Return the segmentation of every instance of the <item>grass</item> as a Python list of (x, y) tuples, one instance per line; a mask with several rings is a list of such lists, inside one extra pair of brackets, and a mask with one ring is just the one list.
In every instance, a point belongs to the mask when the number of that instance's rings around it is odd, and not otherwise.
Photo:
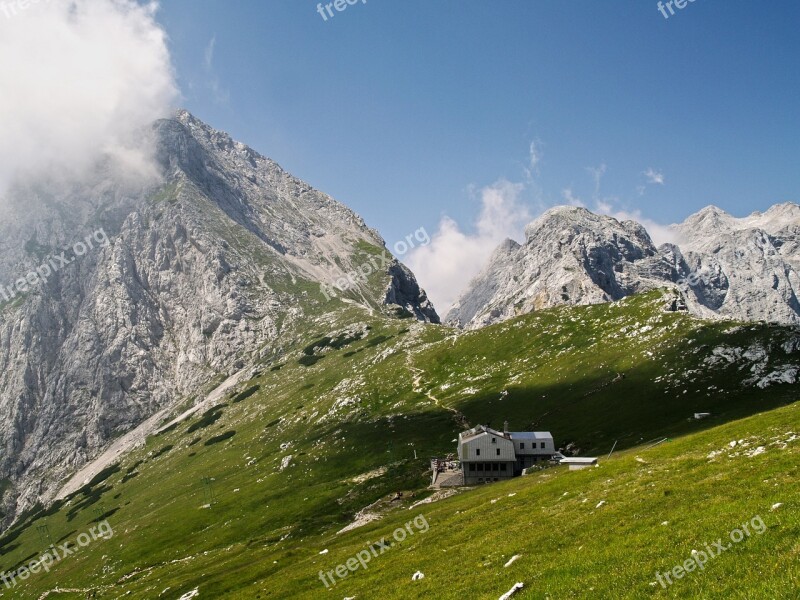
[[(371, 590), (379, 589), (385, 598), (497, 598), (519, 580), (527, 585), (517, 598), (794, 598), (800, 583), (800, 485), (798, 477), (800, 440), (782, 444), (800, 429), (800, 404), (796, 404), (681, 438), (648, 450), (638, 449), (621, 452), (593, 469), (572, 473), (561, 467), (502, 483), (485, 486), (439, 502), (390, 515), (381, 522), (342, 536), (326, 536), (285, 562), (278, 575), (229, 597), (319, 597), (325, 591), (317, 572), (331, 570), (379, 538), (386, 537), (416, 515), (423, 515), (431, 527), (426, 533), (418, 533), (390, 551), (336, 584), (336, 596), (371, 597)], [(693, 572), (664, 590), (655, 575), (670, 570), (720, 538), (728, 544), (730, 532), (759, 516), (767, 530), (749, 536), (706, 564), (704, 571)], [(746, 439), (749, 445), (742, 454), (729, 448), (730, 440)], [(768, 450), (759, 456), (746, 455), (763, 443)], [(410, 576), (420, 570), (425, 579), (413, 583)], [(709, 460), (710, 452), (726, 449), (723, 454)], [(520, 556), (509, 568), (503, 567), (513, 556)], [(324, 547), (330, 551), (322, 557), (318, 554)]]
[[(470, 333), (372, 316), (366, 338), (324, 347), (324, 359), (309, 367), (297, 363), (312, 340), (336, 339), (329, 334), (366, 317), (361, 310), (315, 320), (282, 353), (264, 359), (281, 370), (265, 369), (241, 385), (248, 401), (219, 405), (154, 437), (60, 507), (30, 515), (0, 541), (0, 566), (7, 570), (45, 548), (36, 529), (46, 524), (53, 539), (89, 530), (98, 517), (107, 514), (115, 537), (92, 545), (16, 587), (14, 597), (36, 597), (58, 586), (82, 591), (51, 593), (50, 598), (177, 598), (197, 587), (201, 598), (373, 597), (376, 588), (383, 597), (496, 598), (518, 580), (527, 584), (520, 598), (623, 597), (785, 597), (797, 582), (796, 441), (781, 450), (769, 446), (771, 437), (798, 430), (797, 386), (756, 387), (745, 382), (754, 375), (747, 361), (715, 363), (715, 349), (760, 345), (770, 349), (770, 368), (797, 360), (780, 349), (795, 332), (779, 327), (702, 322), (683, 314), (662, 312), (662, 297), (656, 292), (615, 304), (545, 311)], [(517, 429), (534, 427), (552, 431), (559, 446), (570, 441), (587, 453), (606, 455), (616, 440), (619, 451), (597, 469), (576, 473), (557, 469), (477, 489), (409, 511), (409, 505), (430, 495), (428, 458), (455, 451), (454, 439), (464, 422), (501, 424), (504, 419)], [(651, 586), (656, 569), (666, 570), (688, 558), (693, 545), (714, 540), (759, 513), (770, 528), (765, 534), (748, 540), (667, 591)], [(417, 534), (327, 592), (317, 577), (420, 513), (426, 515), (431, 530)], [(768, 452), (752, 457), (707, 456), (735, 439), (763, 439)], [(377, 522), (337, 535), (364, 508), (377, 502), (382, 518)], [(672, 440), (647, 451), (643, 443), (663, 436)], [(712, 412), (710, 420), (693, 421), (693, 412)], [(410, 582), (416, 569), (427, 575), (421, 582)], [(502, 566), (514, 553), (522, 556), (507, 569)], [(774, 502), (784, 502), (781, 511), (768, 511)], [(387, 500), (402, 491), (400, 503)]]

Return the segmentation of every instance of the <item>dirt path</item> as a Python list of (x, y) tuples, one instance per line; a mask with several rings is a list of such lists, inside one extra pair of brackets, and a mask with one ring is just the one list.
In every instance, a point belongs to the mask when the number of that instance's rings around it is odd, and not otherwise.
[(458, 425), (464, 429), (469, 429), (470, 427), (466, 417), (456, 409), (443, 405), (439, 399), (423, 389), (422, 384), (422, 379), (424, 374), (423, 370), (413, 366), (412, 362), (411, 355), (407, 354), (406, 360), (408, 369), (412, 372), (413, 376), (412, 381), (412, 390), (416, 393), (422, 394), (431, 400), (438, 407), (451, 412), (454, 420)]

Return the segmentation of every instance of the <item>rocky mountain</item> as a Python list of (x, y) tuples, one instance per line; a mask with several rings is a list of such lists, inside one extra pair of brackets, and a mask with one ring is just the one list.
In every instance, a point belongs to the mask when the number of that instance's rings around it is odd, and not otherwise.
[(673, 246), (673, 252), (681, 252), (683, 258), (679, 263), (680, 273), (690, 279), (682, 286), (690, 310), (707, 318), (716, 315), (748, 321), (762, 320), (787, 324), (800, 324), (800, 209), (797, 204), (787, 203), (774, 206), (762, 214), (758, 212), (744, 218), (736, 218), (715, 207), (707, 207), (673, 228), (679, 237), (679, 250)]
[(523, 245), (508, 239), (498, 247), (480, 274), (473, 280), (446, 317), (447, 322), (462, 327), (474, 329), (517, 315), (562, 304), (591, 304), (617, 300), (632, 294), (657, 287), (673, 287), (680, 293), (672, 308), (687, 307), (692, 313), (708, 318), (722, 317), (746, 321), (764, 320), (784, 324), (800, 324), (800, 246), (800, 206), (788, 203), (775, 206), (766, 212), (738, 219), (715, 207), (708, 207), (671, 228), (679, 242), (656, 247), (644, 227), (633, 221), (620, 222), (613, 218), (594, 214), (583, 208), (560, 206), (549, 210), (527, 227)]
[[(410, 271), (389, 254), (382, 239), (353, 211), (284, 171), (278, 164), (182, 111), (173, 118), (156, 122), (148, 136), (154, 149), (156, 171), (146, 178), (129, 178), (111, 163), (100, 164), (80, 183), (51, 180), (17, 185), (3, 200), (5, 215), (0, 227), (0, 410), (5, 417), (0, 424), (2, 503), (7, 520), (35, 503), (50, 499), (65, 479), (110, 442), (163, 408), (190, 402), (203, 388), (280, 351), (281, 346), (329, 315), (345, 309), (438, 322), (436, 312)], [(367, 262), (374, 266), (369, 277), (351, 277), (347, 288), (332, 294), (322, 292), (352, 273), (362, 273)]]

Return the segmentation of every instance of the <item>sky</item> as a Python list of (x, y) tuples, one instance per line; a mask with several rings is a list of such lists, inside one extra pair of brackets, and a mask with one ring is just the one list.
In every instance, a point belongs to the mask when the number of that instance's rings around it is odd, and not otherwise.
[[(641, 220), (657, 243), (671, 239), (667, 226), (712, 203), (739, 217), (785, 201), (798, 202), (800, 143), (800, 36), (796, 34), (800, 5), (792, 0), (695, 0), (665, 19), (655, 0), (508, 0), (493, 3), (450, 0), (362, 0), (331, 16), (311, 0), (162, 0), (158, 5), (130, 0), (93, 0), (107, 9), (83, 25), (91, 34), (68, 38), (69, 11), (57, 12), (59, 0), (41, 0), (38, 6), (10, 15), (0, 15), (0, 140), (26, 132), (21, 124), (10, 125), (5, 115), (26, 113), (22, 123), (52, 136), (38, 114), (63, 100), (77, 120), (100, 117), (112, 147), (125, 149), (131, 130), (166, 107), (182, 107), (281, 164), (285, 169), (352, 208), (381, 233), (389, 247), (424, 226), (433, 241), (401, 257), (414, 271), (442, 314), (504, 237), (523, 241), (525, 224), (553, 205), (573, 204), (614, 216)], [(36, 35), (53, 39), (53, 31), (64, 33), (63, 44), (74, 49), (25, 63), (26, 78), (41, 81), (9, 102), (6, 90), (21, 77), (20, 61), (8, 58), (35, 51)], [(0, 162), (11, 166), (21, 155), (0, 148)], [(50, 11), (50, 27), (41, 27), (44, 11)], [(85, 97), (98, 89), (100, 101)], [(58, 100), (50, 88), (58, 81)]]

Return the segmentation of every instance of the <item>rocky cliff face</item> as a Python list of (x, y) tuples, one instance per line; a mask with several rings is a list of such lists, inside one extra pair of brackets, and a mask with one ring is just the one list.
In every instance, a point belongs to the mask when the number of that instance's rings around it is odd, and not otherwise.
[(715, 207), (709, 207), (690, 217), (683, 223), (674, 227), (680, 238), (679, 247), (684, 258), (679, 263), (680, 274), (689, 280), (681, 285), (691, 310), (703, 316), (721, 316), (748, 321), (759, 320), (788, 324), (800, 324), (800, 303), (797, 298), (800, 291), (800, 205), (788, 203), (774, 206), (764, 213), (756, 213), (745, 218), (736, 218)]
[(748, 321), (763, 320), (787, 324), (800, 323), (800, 307), (797, 296), (800, 285), (800, 207), (794, 204), (783, 204), (742, 219), (735, 218), (714, 207), (707, 208), (672, 228), (681, 242), (656, 248), (645, 229), (638, 223), (596, 215), (583, 208), (559, 207), (549, 210), (526, 228), (526, 241), (521, 245), (508, 240), (497, 249), (484, 269), (470, 284), (446, 317), (448, 322), (461, 327), (476, 328), (520, 314), (561, 304), (587, 304), (617, 300), (631, 294), (656, 287), (673, 287), (681, 291), (687, 309), (703, 317), (723, 317)]
[[(7, 483), (2, 505), (7, 519), (35, 503), (50, 498), (67, 476), (99, 452), (110, 440), (131, 429), (161, 408), (194, 395), (214, 377), (231, 373), (279, 349), (283, 337), (302, 329), (308, 318), (338, 310), (343, 304), (322, 294), (319, 287), (358, 269), (368, 256), (363, 249), (384, 250), (383, 240), (349, 209), (282, 170), (277, 164), (183, 112), (152, 127), (159, 174), (143, 183), (124, 180), (110, 165), (99, 165), (90, 180), (77, 184), (42, 182), (13, 189), (6, 201), (7, 215), (0, 227), (0, 282), (9, 301), (0, 292), (0, 410), (5, 417), (0, 424), (0, 477)], [(392, 258), (377, 278), (357, 280), (347, 298), (369, 310), (410, 313), (421, 320), (438, 322), (438, 317), (411, 272)], [(33, 284), (18, 286), (15, 282), (39, 268), (43, 276)], [(53, 267), (45, 277), (42, 264)]]

